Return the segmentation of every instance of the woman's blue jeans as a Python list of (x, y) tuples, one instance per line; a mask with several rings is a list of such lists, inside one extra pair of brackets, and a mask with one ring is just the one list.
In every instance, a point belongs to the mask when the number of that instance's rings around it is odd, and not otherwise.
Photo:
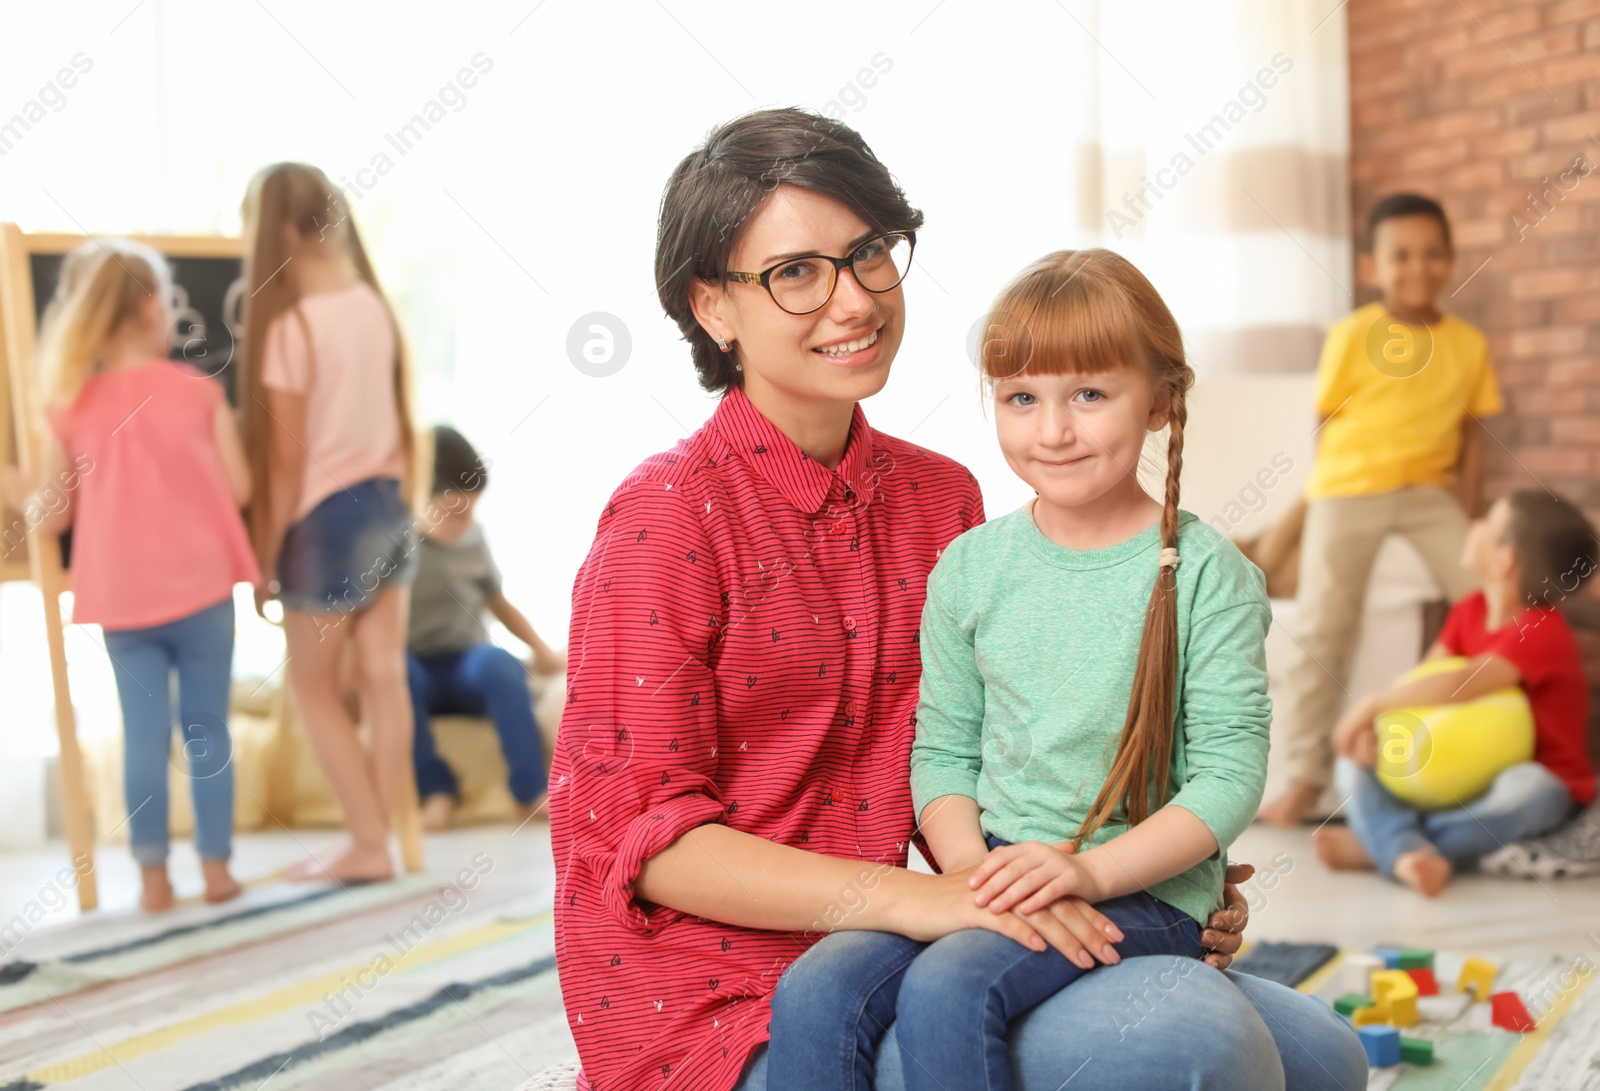
[[(1227, 1091), (1357, 1091), (1366, 1087), (1366, 1054), (1350, 1025), (1321, 1000), (1249, 974), (1215, 970), (1201, 961), (1167, 955), (1148, 955), (1097, 969), (1011, 1024), (1008, 1040), (1013, 1078), (1019, 1091), (1148, 1091), (1182, 1088)], [(893, 1024), (878, 1048), (873, 1091), (906, 1091), (906, 1068), (919, 1061), (902, 1050)], [(736, 1091), (766, 1091), (766, 1045), (751, 1057)]]
[[(1208, 1089), (1231, 1091), (1359, 1091), (1368, 1085), (1365, 1054), (1351, 1026), (1323, 1001), (1250, 974), (1214, 970), (1201, 961), (1175, 956), (1146, 956), (1099, 968), (1014, 1021), (1009, 1027), (1008, 1046), (1013, 1080), (1018, 1091), (1170, 1091)], [(879, 1049), (873, 1091), (906, 1091), (905, 1073), (895, 1024), (891, 1024)], [(763, 1045), (753, 1055), (735, 1091), (767, 1091), (767, 1046)], [(769, 1091), (793, 1091), (772, 1084)]]
[(196, 848), (202, 859), (223, 860), (230, 858), (234, 813), (234, 785), (228, 717), (234, 634), (234, 606), (232, 597), (184, 618), (151, 628), (105, 631), (105, 643), (113, 665), (124, 722), (124, 790), (132, 854), (141, 865), (159, 865), (167, 859), (169, 844), (168, 769), (174, 720), (172, 681), (176, 674), (178, 723), (194, 807)]
[(1487, 793), (1460, 808), (1425, 813), (1397, 798), (1383, 786), (1372, 769), (1341, 757), (1335, 765), (1335, 782), (1338, 793), (1347, 800), (1348, 824), (1381, 874), (1392, 876), (1397, 857), (1410, 851), (1433, 850), (1458, 866), (1474, 864), (1479, 857), (1550, 829), (1564, 820), (1573, 810), (1574, 800), (1564, 783), (1539, 762), (1529, 762), (1511, 766), (1496, 777)]

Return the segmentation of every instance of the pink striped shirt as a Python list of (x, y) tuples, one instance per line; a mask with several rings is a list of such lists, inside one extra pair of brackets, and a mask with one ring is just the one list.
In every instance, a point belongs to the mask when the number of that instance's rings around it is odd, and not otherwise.
[(745, 929), (635, 900), (633, 886), (644, 861), (692, 827), (713, 822), (822, 854), (861, 860), (867, 889), (885, 865), (904, 866), (915, 828), (908, 776), (920, 671), (918, 632), (928, 573), (949, 541), (983, 520), (981, 495), (972, 474), (952, 460), (872, 429), (856, 405), (842, 463), (832, 471), (811, 460), (735, 389), (696, 434), (641, 464), (611, 496), (575, 585), (569, 653), (569, 692), (552, 772), (551, 823), (557, 870), (556, 943), (564, 1001), (590, 1088), (607, 1091), (665, 1088), (720, 1091), (733, 1087), (750, 1052), (767, 1039), (771, 994), (781, 973), (832, 921), (803, 934)]

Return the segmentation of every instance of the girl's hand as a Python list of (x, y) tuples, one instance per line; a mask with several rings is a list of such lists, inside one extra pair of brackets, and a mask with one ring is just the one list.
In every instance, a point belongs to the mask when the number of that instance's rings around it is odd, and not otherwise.
[(264, 612), (265, 603), (278, 597), (270, 588), (270, 584), (257, 584), (254, 589), (254, 598), (256, 613), (264, 620), (271, 621)]
[(1036, 913), (1065, 897), (1076, 896), (1092, 903), (1102, 899), (1092, 876), (1075, 855), (1062, 851), (1060, 847), (1034, 841), (998, 847), (991, 851), (977, 867), (969, 882), (976, 892), (976, 905), (987, 906), (993, 913), (1003, 913), (1014, 909), (1023, 914)]
[[(921, 942), (931, 942), (951, 933), (972, 928), (984, 928), (1005, 935), (1033, 951), (1043, 951), (1049, 945), (1039, 929), (1016, 914), (991, 912), (975, 905), (968, 882), (972, 870), (930, 876), (915, 875), (913, 893), (893, 907), (889, 930)], [(1060, 940), (1065, 927), (1047, 913), (1038, 915), (1039, 922), (1050, 935)]]
[(1211, 916), (1202, 935), (1202, 943), (1210, 952), (1203, 961), (1219, 970), (1228, 967), (1242, 943), (1242, 933), (1248, 923), (1249, 911), (1247, 901), (1238, 888), (1254, 874), (1256, 869), (1251, 864), (1229, 864), (1225, 872), (1224, 907)]

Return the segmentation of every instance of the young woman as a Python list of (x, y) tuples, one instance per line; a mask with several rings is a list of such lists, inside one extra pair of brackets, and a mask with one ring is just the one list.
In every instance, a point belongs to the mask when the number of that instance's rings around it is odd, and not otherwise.
[[(709, 423), (672, 450), (645, 460), (611, 496), (575, 588), (567, 706), (552, 773), (552, 836), (557, 865), (557, 951), (566, 1008), (590, 1085), (607, 1091), (647, 1088), (764, 1090), (771, 997), (786, 969), (826, 931), (876, 930), (927, 942), (972, 927), (1112, 964), (1053, 996), (1009, 1028), (1017, 1088), (1234, 1087), (1362, 1088), (1366, 1061), (1348, 1027), (1321, 1002), (1245, 975), (1228, 979), (1196, 961), (1161, 955), (1119, 962), (1100, 912), (1070, 896), (1034, 912), (979, 907), (968, 881), (975, 868), (928, 876), (904, 868), (915, 830), (909, 772), (920, 671), (918, 632), (928, 576), (945, 545), (984, 519), (977, 483), (959, 464), (870, 428), (858, 402), (882, 389), (904, 333), (903, 279), (922, 219), (855, 131), (807, 112), (759, 111), (720, 127), (674, 171), (662, 203), (656, 265), (660, 301), (689, 340), (703, 387), (725, 395)], [(881, 1050), (877, 1088), (904, 1087), (898, 1048)], [(1214, 916), (1201, 941), (1219, 952), (1237, 949), (1227, 922)]]

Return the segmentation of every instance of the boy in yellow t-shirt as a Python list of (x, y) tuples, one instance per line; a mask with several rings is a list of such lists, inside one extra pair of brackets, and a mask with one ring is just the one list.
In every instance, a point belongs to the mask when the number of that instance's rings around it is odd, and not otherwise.
[(1476, 589), (1474, 577), (1458, 564), (1470, 519), (1480, 513), (1485, 453), (1479, 418), (1500, 412), (1502, 404), (1483, 334), (1469, 323), (1440, 311), (1437, 303), (1454, 261), (1449, 222), (1437, 201), (1413, 194), (1397, 194), (1379, 201), (1369, 214), (1369, 255), (1362, 255), (1362, 270), (1381, 291), (1382, 301), (1363, 307), (1332, 326), (1324, 346), (1315, 387), (1320, 439), (1307, 496), (1286, 730), (1291, 785), (1259, 812), (1263, 821), (1292, 826), (1311, 813), (1332, 775), (1331, 732), (1346, 693), (1345, 683), (1374, 559), (1385, 536), (1400, 533), (1417, 549), (1443, 594), (1453, 601)]

